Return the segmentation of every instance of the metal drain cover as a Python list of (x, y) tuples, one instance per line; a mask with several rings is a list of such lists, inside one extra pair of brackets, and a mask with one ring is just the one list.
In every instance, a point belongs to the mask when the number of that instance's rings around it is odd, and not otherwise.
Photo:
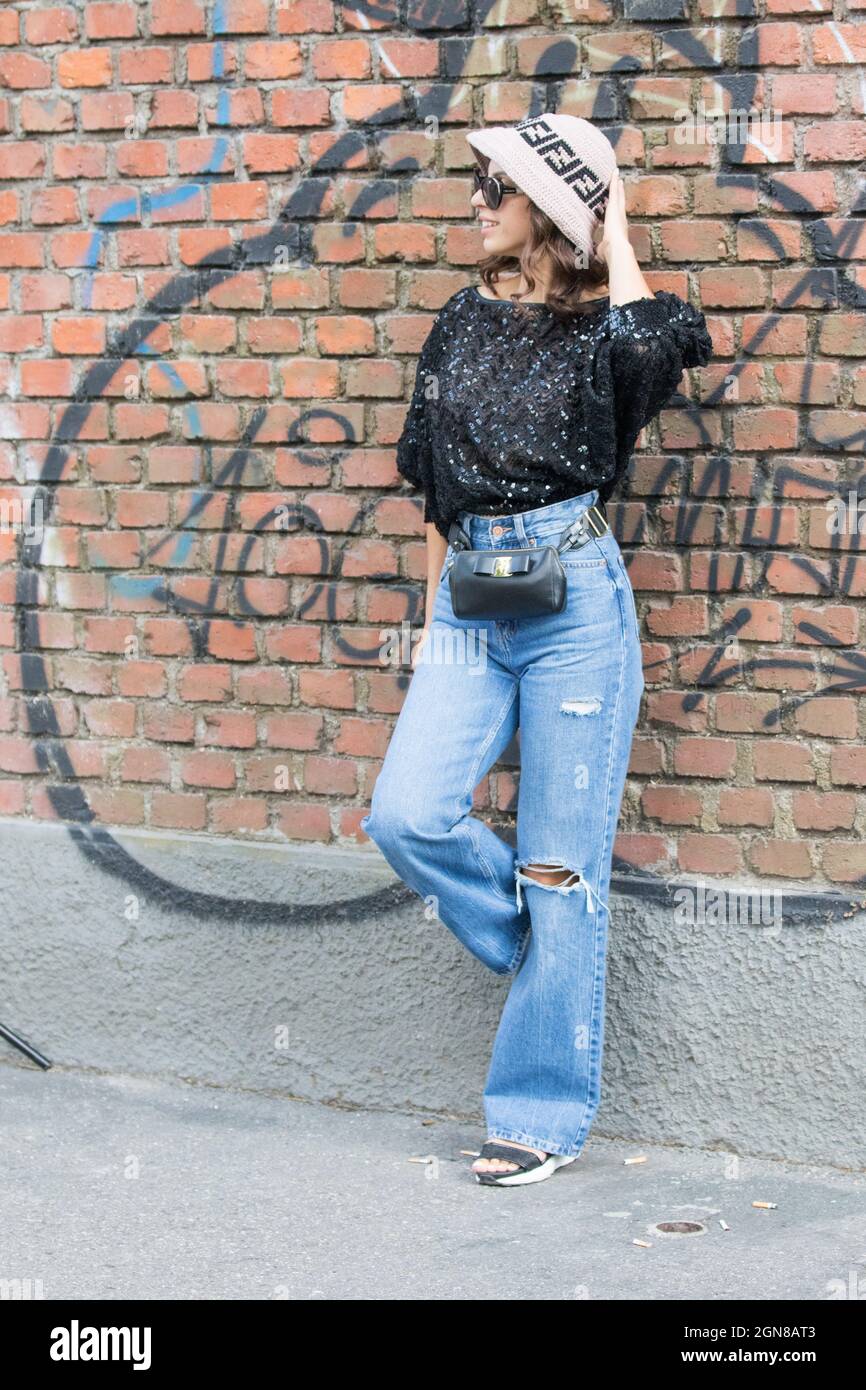
[(707, 1228), (705, 1224), (697, 1221), (687, 1220), (667, 1221), (657, 1223), (650, 1228), (651, 1232), (657, 1235), (665, 1237), (682, 1236), (707, 1233)]

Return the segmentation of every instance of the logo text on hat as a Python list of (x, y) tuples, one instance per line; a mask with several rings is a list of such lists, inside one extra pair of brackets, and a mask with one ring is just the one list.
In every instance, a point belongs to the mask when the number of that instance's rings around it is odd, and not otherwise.
[(608, 190), (595, 173), (584, 162), (565, 139), (551, 128), (542, 117), (532, 117), (519, 122), (515, 128), (527, 144), (542, 158), (549, 168), (577, 193), (589, 208), (593, 209), (599, 218), (602, 214), (608, 195)]

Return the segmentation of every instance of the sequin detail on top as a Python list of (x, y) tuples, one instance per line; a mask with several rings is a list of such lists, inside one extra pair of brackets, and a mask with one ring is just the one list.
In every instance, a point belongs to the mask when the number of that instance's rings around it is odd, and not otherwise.
[(453, 294), (437, 315), (418, 360), (412, 396), (397, 450), (397, 471), (424, 494), (424, 517), (444, 535), (460, 509), (502, 515), (552, 503), (597, 488), (606, 500), (622, 477), (641, 429), (659, 412), (674, 391), (686, 367), (706, 364), (713, 350), (704, 315), (668, 291), (613, 307), (606, 301), (564, 322), (543, 304), (522, 306), (486, 298), (473, 286)]

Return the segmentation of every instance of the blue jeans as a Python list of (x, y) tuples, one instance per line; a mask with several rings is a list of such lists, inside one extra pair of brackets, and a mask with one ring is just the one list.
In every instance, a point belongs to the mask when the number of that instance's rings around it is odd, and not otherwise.
[[(613, 844), (644, 681), (635, 602), (618, 542), (610, 531), (560, 555), (568, 580), (564, 611), (520, 620), (460, 620), (453, 613), (447, 577), (452, 548), (446, 553), (424, 650), (413, 672), (362, 827), (404, 883), (435, 906), (437, 917), (475, 956), (497, 974), (514, 976), (499, 1024), (483, 1097), (489, 1137), (515, 1141), (551, 1153), (575, 1155), (582, 1149), (600, 1099), (609, 889)], [(594, 491), (547, 506), (499, 517), (461, 512), (458, 518), (475, 549), (556, 544), (562, 529), (598, 499)], [(520, 758), (516, 851), (472, 813), (474, 788), (506, 749), (519, 726)], [(523, 871), (529, 866), (550, 866), (546, 884)]]

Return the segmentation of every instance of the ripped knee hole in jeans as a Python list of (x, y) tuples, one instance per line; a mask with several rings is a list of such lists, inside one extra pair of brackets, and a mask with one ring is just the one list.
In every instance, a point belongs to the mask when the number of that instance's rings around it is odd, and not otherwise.
[[(516, 889), (516, 897), (518, 909), (522, 908), (521, 883), (538, 886), (546, 890), (566, 894), (582, 889), (586, 895), (587, 912), (595, 913), (594, 899), (598, 901), (603, 908), (607, 907), (590, 886), (582, 872), (571, 867), (562, 860), (555, 861), (535, 860), (530, 858), (516, 861), (514, 870)], [(549, 875), (557, 876), (552, 879)], [(546, 877), (539, 877), (540, 873)]]

